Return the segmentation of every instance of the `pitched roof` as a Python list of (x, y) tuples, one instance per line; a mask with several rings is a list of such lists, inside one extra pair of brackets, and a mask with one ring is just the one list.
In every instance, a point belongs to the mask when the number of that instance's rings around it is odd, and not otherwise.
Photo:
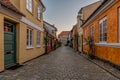
[(41, 3), (44, 9), (45, 12), (46, 8), (43, 3), (42, 0), (39, 0)]
[(63, 35), (67, 35), (71, 32), (69, 31), (63, 31), (57, 36), (59, 37)]
[(116, 3), (118, 0), (104, 0), (100, 6), (92, 13), (89, 17), (81, 26), (81, 27), (85, 27), (90, 21), (94, 20), (97, 16), (101, 14), (106, 10)]
[(18, 10), (10, 1), (11, 0), (0, 0), (0, 4), (15, 12), (23, 16), (26, 16)]
[(53, 32), (53, 31), (57, 32), (57, 28), (53, 25), (49, 24), (49, 23), (44, 21), (43, 24), (45, 26), (43, 26), (47, 33), (48, 32), (51, 36), (56, 37), (56, 36)]
[(57, 28), (53, 25), (52, 25), (49, 23), (45, 21), (44, 20), (44, 25), (48, 25), (53, 28), (57, 31)]
[[(103, 3), (100, 1), (96, 1), (98, 2), (95, 2), (86, 6), (83, 7), (79, 10), (78, 15), (77, 17), (81, 17), (82, 22), (83, 21), (87, 20), (90, 15)], [(83, 17), (82, 18), (82, 16), (83, 16)]]

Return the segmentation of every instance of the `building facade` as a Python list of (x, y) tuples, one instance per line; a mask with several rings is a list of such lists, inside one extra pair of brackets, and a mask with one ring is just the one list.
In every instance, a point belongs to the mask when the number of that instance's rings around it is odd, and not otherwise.
[[(116, 65), (120, 66), (120, 59), (119, 55), (120, 57), (119, 51), (120, 53), (120, 43), (119, 45), (120, 41), (120, 1), (118, 0), (103, 0), (102, 4), (98, 7), (90, 17), (86, 20), (82, 26), (83, 30), (83, 34), (84, 38), (92, 37), (94, 41), (95, 47), (95, 51), (93, 55), (94, 55), (100, 58), (110, 62)], [(89, 46), (84, 44), (84, 51), (87, 52), (89, 51)], [(84, 43), (86, 42), (84, 39)]]
[(41, 55), (45, 53), (45, 47), (42, 45), (45, 45), (41, 42), (43, 42), (43, 36), (44, 31), (43, 26), (43, 13), (45, 10), (45, 8), (41, 0), (0, 0), (0, 24), (0, 45), (0, 71), (3, 71), (4, 69), (17, 64), (21, 64), (25, 62)]
[(72, 35), (71, 37), (72, 39), (72, 46), (74, 50), (78, 51), (78, 34), (77, 25), (78, 24), (74, 25), (71, 31)]
[(97, 2), (91, 4), (81, 8), (78, 13), (77, 18), (77, 25), (78, 35), (78, 39), (79, 43), (78, 44), (78, 48), (79, 52), (82, 52), (83, 50), (83, 46), (82, 48), (83, 44), (82, 45), (83, 41), (83, 30), (81, 26), (88, 18), (100, 5), (101, 3), (101, 1), (97, 1)]
[(63, 45), (67, 45), (68, 38), (69, 34), (70, 31), (63, 31), (58, 35), (58, 39), (61, 43), (62, 42)]
[(53, 50), (57, 47), (57, 41), (56, 43), (57, 39), (56, 37), (57, 29), (54, 25), (49, 24), (49, 23), (44, 21), (44, 27), (46, 35), (45, 39), (46, 43), (45, 41), (46, 45), (45, 44), (46, 48), (46, 53), (47, 53)]

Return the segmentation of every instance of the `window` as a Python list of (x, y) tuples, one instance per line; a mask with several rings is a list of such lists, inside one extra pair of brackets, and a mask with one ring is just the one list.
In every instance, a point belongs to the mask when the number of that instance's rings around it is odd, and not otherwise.
[(100, 19), (99, 26), (99, 41), (102, 42), (106, 42), (107, 40), (107, 33), (106, 29), (107, 25), (106, 27), (106, 21), (107, 21), (106, 17), (104, 18), (101, 20)]
[(43, 47), (45, 45), (45, 41), (44, 36), (42, 41)]
[(37, 47), (40, 47), (40, 31), (38, 31), (37, 34)]
[(41, 17), (41, 10), (40, 5), (37, 9), (37, 17), (39, 21)]
[[(43, 46), (45, 46), (45, 42), (46, 44), (44, 33), (42, 33), (42, 42), (41, 42)], [(49, 40), (49, 37), (46, 39)]]
[(26, 6), (27, 10), (31, 12), (32, 14), (32, 0), (26, 0)]
[(33, 32), (31, 28), (30, 30), (28, 27), (27, 32), (27, 46), (28, 48), (32, 47), (32, 39), (33, 35), (32, 37)]
[(13, 32), (13, 25), (12, 25), (5, 23), (4, 26), (4, 31), (7, 32)]
[(92, 25), (90, 28), (90, 36), (93, 40), (94, 36), (93, 38), (94, 31), (93, 33), (94, 30), (94, 27)]

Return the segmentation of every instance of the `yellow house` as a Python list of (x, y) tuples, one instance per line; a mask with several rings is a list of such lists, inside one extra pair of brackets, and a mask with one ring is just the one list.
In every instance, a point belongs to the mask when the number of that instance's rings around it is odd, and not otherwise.
[(43, 20), (43, 13), (45, 10), (45, 8), (41, 0), (0, 0), (0, 71), (3, 71), (4, 69), (17, 64), (21, 64), (25, 62), (41, 55), (45, 53), (44, 41), (44, 37)]

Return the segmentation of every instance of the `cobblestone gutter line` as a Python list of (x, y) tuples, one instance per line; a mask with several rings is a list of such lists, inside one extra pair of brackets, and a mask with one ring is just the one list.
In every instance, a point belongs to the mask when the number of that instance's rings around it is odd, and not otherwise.
[(109, 63), (105, 63), (99, 60), (93, 59), (93, 60), (89, 58), (88, 57), (88, 56), (82, 53), (76, 52), (81, 56), (82, 56), (96, 65), (104, 70), (112, 75), (120, 80), (120, 71), (117, 69), (116, 69), (108, 64)]

